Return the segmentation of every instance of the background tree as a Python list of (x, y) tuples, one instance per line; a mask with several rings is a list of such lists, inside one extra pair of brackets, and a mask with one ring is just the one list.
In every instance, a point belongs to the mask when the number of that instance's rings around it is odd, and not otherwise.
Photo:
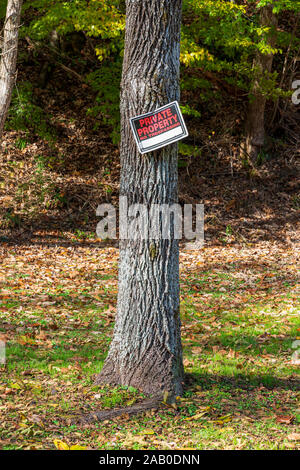
[(0, 75), (0, 138), (1, 138), (11, 99), (12, 93), (16, 78), (16, 68), (18, 48), (18, 41), (22, 0), (8, 0), (7, 4), (6, 15), (3, 31), (3, 43), (1, 52)]
[[(177, 240), (130, 240), (122, 239), (120, 243), (120, 254), (118, 308), (114, 335), (107, 359), (97, 381), (99, 383), (130, 385), (154, 394), (166, 391), (178, 396), (182, 390), (183, 372), (180, 329), (179, 300), (179, 252)], [(127, 197), (128, 205), (139, 203), (149, 204), (166, 204), (171, 205), (177, 202), (177, 145), (173, 144), (162, 149), (142, 156), (138, 152), (129, 124), (130, 117), (153, 110), (171, 101), (179, 99), (179, 67), (181, 12), (181, 0), (127, 0), (127, 13), (125, 47), (121, 93), (121, 180), (120, 195)]]

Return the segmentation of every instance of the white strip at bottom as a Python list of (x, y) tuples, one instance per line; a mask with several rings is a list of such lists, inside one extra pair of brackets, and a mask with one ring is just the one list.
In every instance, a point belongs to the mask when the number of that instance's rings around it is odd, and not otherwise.
[(169, 131), (141, 142), (142, 149), (146, 149), (152, 146), (157, 144), (162, 143), (169, 139), (177, 136), (183, 133), (183, 130), (181, 126), (179, 126)]

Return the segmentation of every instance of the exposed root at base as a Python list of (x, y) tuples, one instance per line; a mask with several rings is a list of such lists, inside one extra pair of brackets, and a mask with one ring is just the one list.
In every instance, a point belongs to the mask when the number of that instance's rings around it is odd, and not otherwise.
[(81, 424), (87, 424), (91, 423), (95, 421), (101, 421), (110, 420), (115, 418), (126, 414), (130, 416), (145, 412), (146, 411), (152, 409), (158, 409), (162, 403), (162, 399), (157, 397), (149, 399), (147, 399), (141, 402), (128, 407), (120, 408), (116, 409), (104, 410), (96, 411), (89, 414), (78, 417), (73, 420), (74, 423)]

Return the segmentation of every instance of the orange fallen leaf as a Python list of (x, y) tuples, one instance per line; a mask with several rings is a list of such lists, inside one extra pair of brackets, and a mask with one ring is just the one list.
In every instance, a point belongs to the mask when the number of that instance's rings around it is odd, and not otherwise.
[(286, 416), (280, 415), (282, 416), (277, 416), (276, 418), (276, 422), (282, 424), (291, 424), (293, 422), (294, 418), (294, 416)]

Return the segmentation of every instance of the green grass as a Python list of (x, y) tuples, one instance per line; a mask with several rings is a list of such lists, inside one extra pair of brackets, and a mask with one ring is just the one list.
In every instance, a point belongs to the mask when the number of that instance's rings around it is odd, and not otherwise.
[[(289, 437), (299, 431), (300, 417), (299, 394), (299, 368), (291, 362), (292, 342), (300, 336), (299, 301), (293, 253), (285, 250), (278, 251), (262, 262), (259, 254), (240, 250), (234, 254), (223, 250), (216, 255), (207, 249), (205, 262), (185, 261), (181, 271), (181, 310), (186, 386), (184, 394), (177, 404), (177, 410), (162, 404), (161, 409), (130, 418), (123, 416), (115, 420), (82, 427), (70, 424), (73, 416), (101, 409), (128, 406), (143, 398), (143, 393), (130, 387), (100, 387), (94, 385), (94, 376), (100, 371), (107, 352), (112, 334), (117, 290), (117, 253), (115, 249), (94, 248), (50, 249), (32, 248), (28, 259), (28, 247), (7, 248), (0, 271), (2, 275), (2, 300), (0, 310), (0, 333), (5, 334), (7, 347), (7, 366), (0, 368), (0, 413), (4, 418), (1, 426), (0, 445), (4, 449), (34, 448), (53, 449), (55, 439), (96, 449), (298, 449), (300, 443)], [(280, 422), (279, 416), (290, 416), (290, 424)]]

